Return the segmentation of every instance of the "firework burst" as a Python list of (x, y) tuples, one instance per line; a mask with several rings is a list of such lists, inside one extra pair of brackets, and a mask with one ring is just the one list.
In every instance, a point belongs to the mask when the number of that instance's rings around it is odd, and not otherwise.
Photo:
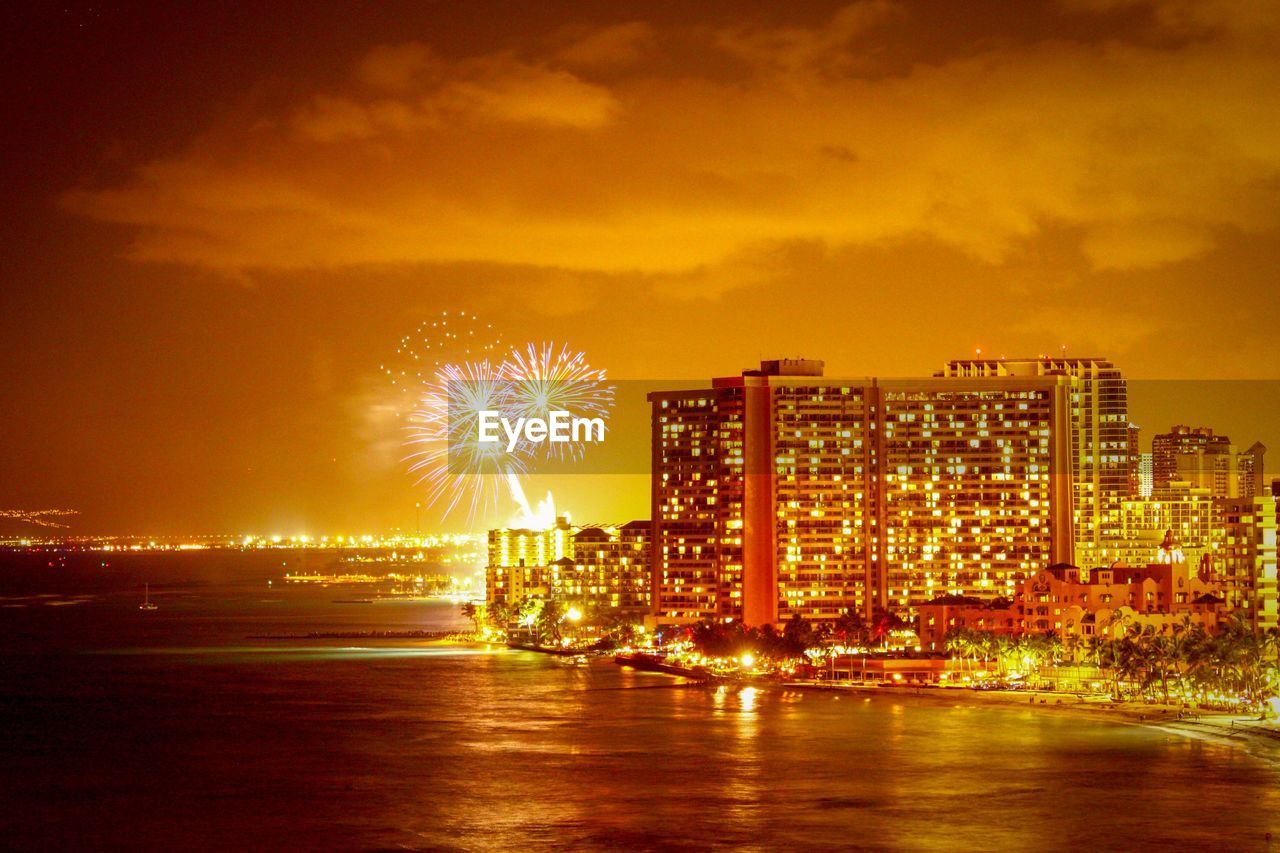
[(521, 506), (528, 507), (519, 478), (524, 472), (528, 454), (520, 448), (510, 454), (500, 443), (479, 442), (479, 413), (486, 411), (506, 411), (510, 397), (510, 385), (499, 368), (484, 360), (442, 365), (424, 387), (417, 407), (410, 413), (407, 463), (418, 485), (425, 487), (427, 503), (443, 506), (445, 516), (463, 507), (470, 522), (481, 510), (496, 509), (503, 495), (508, 494)]
[(549, 342), (503, 351), (501, 334), (473, 314), (459, 312), (442, 314), (419, 325), (415, 332), (400, 339), (394, 357), (380, 367), (394, 389), (396, 410), (407, 426), (406, 462), (427, 503), (441, 507), (445, 516), (461, 511), (473, 522), (480, 513), (497, 509), (506, 497), (516, 504), (519, 519), (535, 519), (521, 481), (533, 460), (576, 459), (582, 451), (572, 443), (518, 443), (511, 453), (503, 442), (480, 442), (479, 413), (494, 412), (513, 421), (519, 418), (546, 418), (551, 411), (562, 410), (579, 417), (606, 417), (613, 404), (613, 389), (603, 383), (605, 372), (591, 367), (582, 353)]
[[(509, 384), (507, 410), (515, 417), (546, 418), (552, 410), (566, 411), (577, 417), (607, 417), (614, 401), (614, 389), (605, 383), (605, 370), (592, 368), (583, 353), (571, 349), (566, 345), (545, 342), (541, 344), (529, 344), (524, 349), (512, 348), (499, 370)], [(581, 458), (582, 446), (576, 442), (558, 443), (538, 444), (538, 453), (545, 458), (559, 460)]]

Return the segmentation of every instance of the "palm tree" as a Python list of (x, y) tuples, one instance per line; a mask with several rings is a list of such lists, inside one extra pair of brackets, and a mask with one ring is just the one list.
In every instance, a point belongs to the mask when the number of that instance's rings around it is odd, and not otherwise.
[(1185, 654), (1186, 658), (1187, 671), (1191, 684), (1195, 688), (1196, 700), (1203, 703), (1207, 693), (1218, 691), (1221, 684), (1221, 662), (1218, 639), (1201, 629), (1193, 635)]
[(507, 629), (512, 617), (511, 607), (505, 602), (496, 601), (486, 606), (486, 614), (488, 623), (492, 627), (500, 629), (505, 631)]
[(472, 622), (473, 629), (476, 633), (480, 632), (481, 628), (488, 620), (488, 610), (486, 605), (468, 601), (461, 605), (461, 614)]
[(535, 644), (538, 638), (542, 611), (546, 602), (542, 599), (530, 597), (526, 597), (519, 604), (518, 615), (520, 624), (533, 632)]
[(1123, 678), (1124, 682), (1132, 688), (1135, 694), (1139, 692), (1145, 688), (1144, 678), (1149, 671), (1149, 666), (1142, 648), (1133, 636), (1126, 636), (1118, 641), (1118, 649), (1117, 674)]
[(813, 644), (814, 632), (812, 625), (798, 613), (794, 613), (784, 626), (784, 631), (777, 646), (784, 656), (791, 657), (800, 657)]
[(821, 647), (829, 644), (832, 637), (832, 624), (825, 621), (814, 626), (813, 630), (812, 647)]
[(962, 628), (952, 628), (946, 635), (944, 639), (944, 649), (950, 653), (962, 659), (976, 659), (976, 651), (977, 645), (974, 638), (974, 633), (968, 629)]
[(1133, 620), (1132, 616), (1127, 607), (1121, 606), (1111, 612), (1104, 626), (1107, 631), (1108, 638), (1114, 638), (1118, 636), (1132, 624)]
[(860, 643), (864, 634), (865, 624), (860, 612), (845, 609), (837, 618), (834, 625), (834, 635), (843, 644), (847, 644), (851, 641)]
[(1103, 656), (1107, 650), (1108, 642), (1105, 637), (1095, 634), (1088, 637), (1085, 644), (1087, 654), (1097, 667), (1101, 669)]
[(545, 633), (550, 635), (553, 640), (558, 643), (561, 638), (561, 624), (565, 617), (566, 609), (562, 603), (554, 598), (545, 601), (537, 617), (537, 624), (540, 636)]

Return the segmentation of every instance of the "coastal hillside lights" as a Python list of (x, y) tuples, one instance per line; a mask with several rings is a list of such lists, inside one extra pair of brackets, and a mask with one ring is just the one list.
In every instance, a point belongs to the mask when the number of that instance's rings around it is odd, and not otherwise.
[(591, 418), (577, 417), (564, 410), (552, 410), (547, 418), (531, 417), (519, 417), (513, 422), (496, 411), (486, 410), (478, 413), (478, 442), (483, 443), (498, 443), (503, 439), (498, 430), (506, 437), (506, 452), (513, 453), (521, 437), (531, 443), (603, 442), (605, 435), (605, 424), (603, 418), (597, 417)]

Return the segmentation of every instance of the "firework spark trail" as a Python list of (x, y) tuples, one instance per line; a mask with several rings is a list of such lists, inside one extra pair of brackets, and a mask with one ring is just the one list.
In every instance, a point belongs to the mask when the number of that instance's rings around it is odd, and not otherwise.
[[(605, 370), (592, 368), (583, 353), (572, 350), (566, 345), (545, 342), (541, 344), (529, 344), (523, 349), (513, 348), (499, 369), (510, 382), (510, 410), (515, 417), (546, 418), (554, 410), (567, 411), (577, 417), (607, 417), (614, 401), (614, 387), (605, 384)], [(577, 442), (547, 442), (540, 444), (537, 453), (544, 458), (560, 460), (575, 460), (581, 458), (583, 447)]]
[(52, 519), (72, 516), (78, 514), (77, 510), (60, 509), (26, 510), (10, 509), (12, 510), (0, 510), (0, 518), (11, 519), (19, 522), (43, 527), (64, 529), (70, 526)]
[(483, 508), (496, 508), (502, 493), (508, 493), (524, 511), (529, 506), (518, 477), (524, 473), (528, 454), (524, 447), (511, 454), (500, 444), (479, 441), (479, 414), (485, 411), (506, 411), (511, 387), (499, 369), (486, 360), (443, 365), (424, 389), (418, 408), (412, 413), (408, 445), (416, 449), (405, 458), (418, 484), (426, 487), (426, 499), (432, 505), (443, 502), (445, 516), (465, 504), (469, 521)]
[(502, 336), (488, 323), (465, 311), (453, 312), (445, 311), (430, 320), (424, 320), (414, 332), (401, 338), (392, 357), (379, 368), (399, 392), (397, 403), (402, 417), (419, 407), (422, 396), (435, 380), (437, 372), (444, 366), (469, 361), (495, 360), (502, 352)]

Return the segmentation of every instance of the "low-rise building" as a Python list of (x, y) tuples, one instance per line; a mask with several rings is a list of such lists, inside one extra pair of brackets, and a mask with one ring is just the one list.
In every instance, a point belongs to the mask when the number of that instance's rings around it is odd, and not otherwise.
[(919, 607), (918, 630), (922, 650), (934, 652), (944, 651), (948, 634), (958, 631), (979, 631), (988, 633), (1011, 635), (1022, 633), (1023, 629), (1020, 610), (1014, 607), (1014, 602), (1009, 598), (985, 599), (971, 596), (943, 595)]
[(648, 612), (651, 599), (651, 579), (649, 567), (649, 548), (650, 522), (646, 520), (630, 522), (620, 527), (582, 527), (573, 535), (573, 556), (560, 559), (550, 567), (550, 598), (574, 603), (598, 610), (621, 611), (642, 614)]
[[(540, 598), (574, 605), (588, 612), (607, 611), (647, 613), (651, 600), (650, 542), (651, 523), (647, 520), (635, 521), (619, 526), (570, 526), (562, 516), (553, 531), (490, 531), (489, 564), (486, 571), (486, 600), (488, 604), (518, 605), (525, 598)], [(544, 558), (542, 562), (529, 562), (534, 553)]]
[(1000, 634), (1052, 633), (1062, 636), (1118, 635), (1132, 626), (1150, 626), (1161, 633), (1181, 624), (1199, 624), (1212, 631), (1230, 610), (1220, 586), (1201, 572), (1192, 575), (1173, 533), (1167, 533), (1153, 563), (1139, 567), (1116, 565), (1085, 573), (1075, 566), (1061, 563), (1038, 571), (1025, 580), (1012, 601), (943, 596), (920, 607), (918, 631), (923, 651), (945, 651), (947, 636), (956, 630), (975, 630)]

